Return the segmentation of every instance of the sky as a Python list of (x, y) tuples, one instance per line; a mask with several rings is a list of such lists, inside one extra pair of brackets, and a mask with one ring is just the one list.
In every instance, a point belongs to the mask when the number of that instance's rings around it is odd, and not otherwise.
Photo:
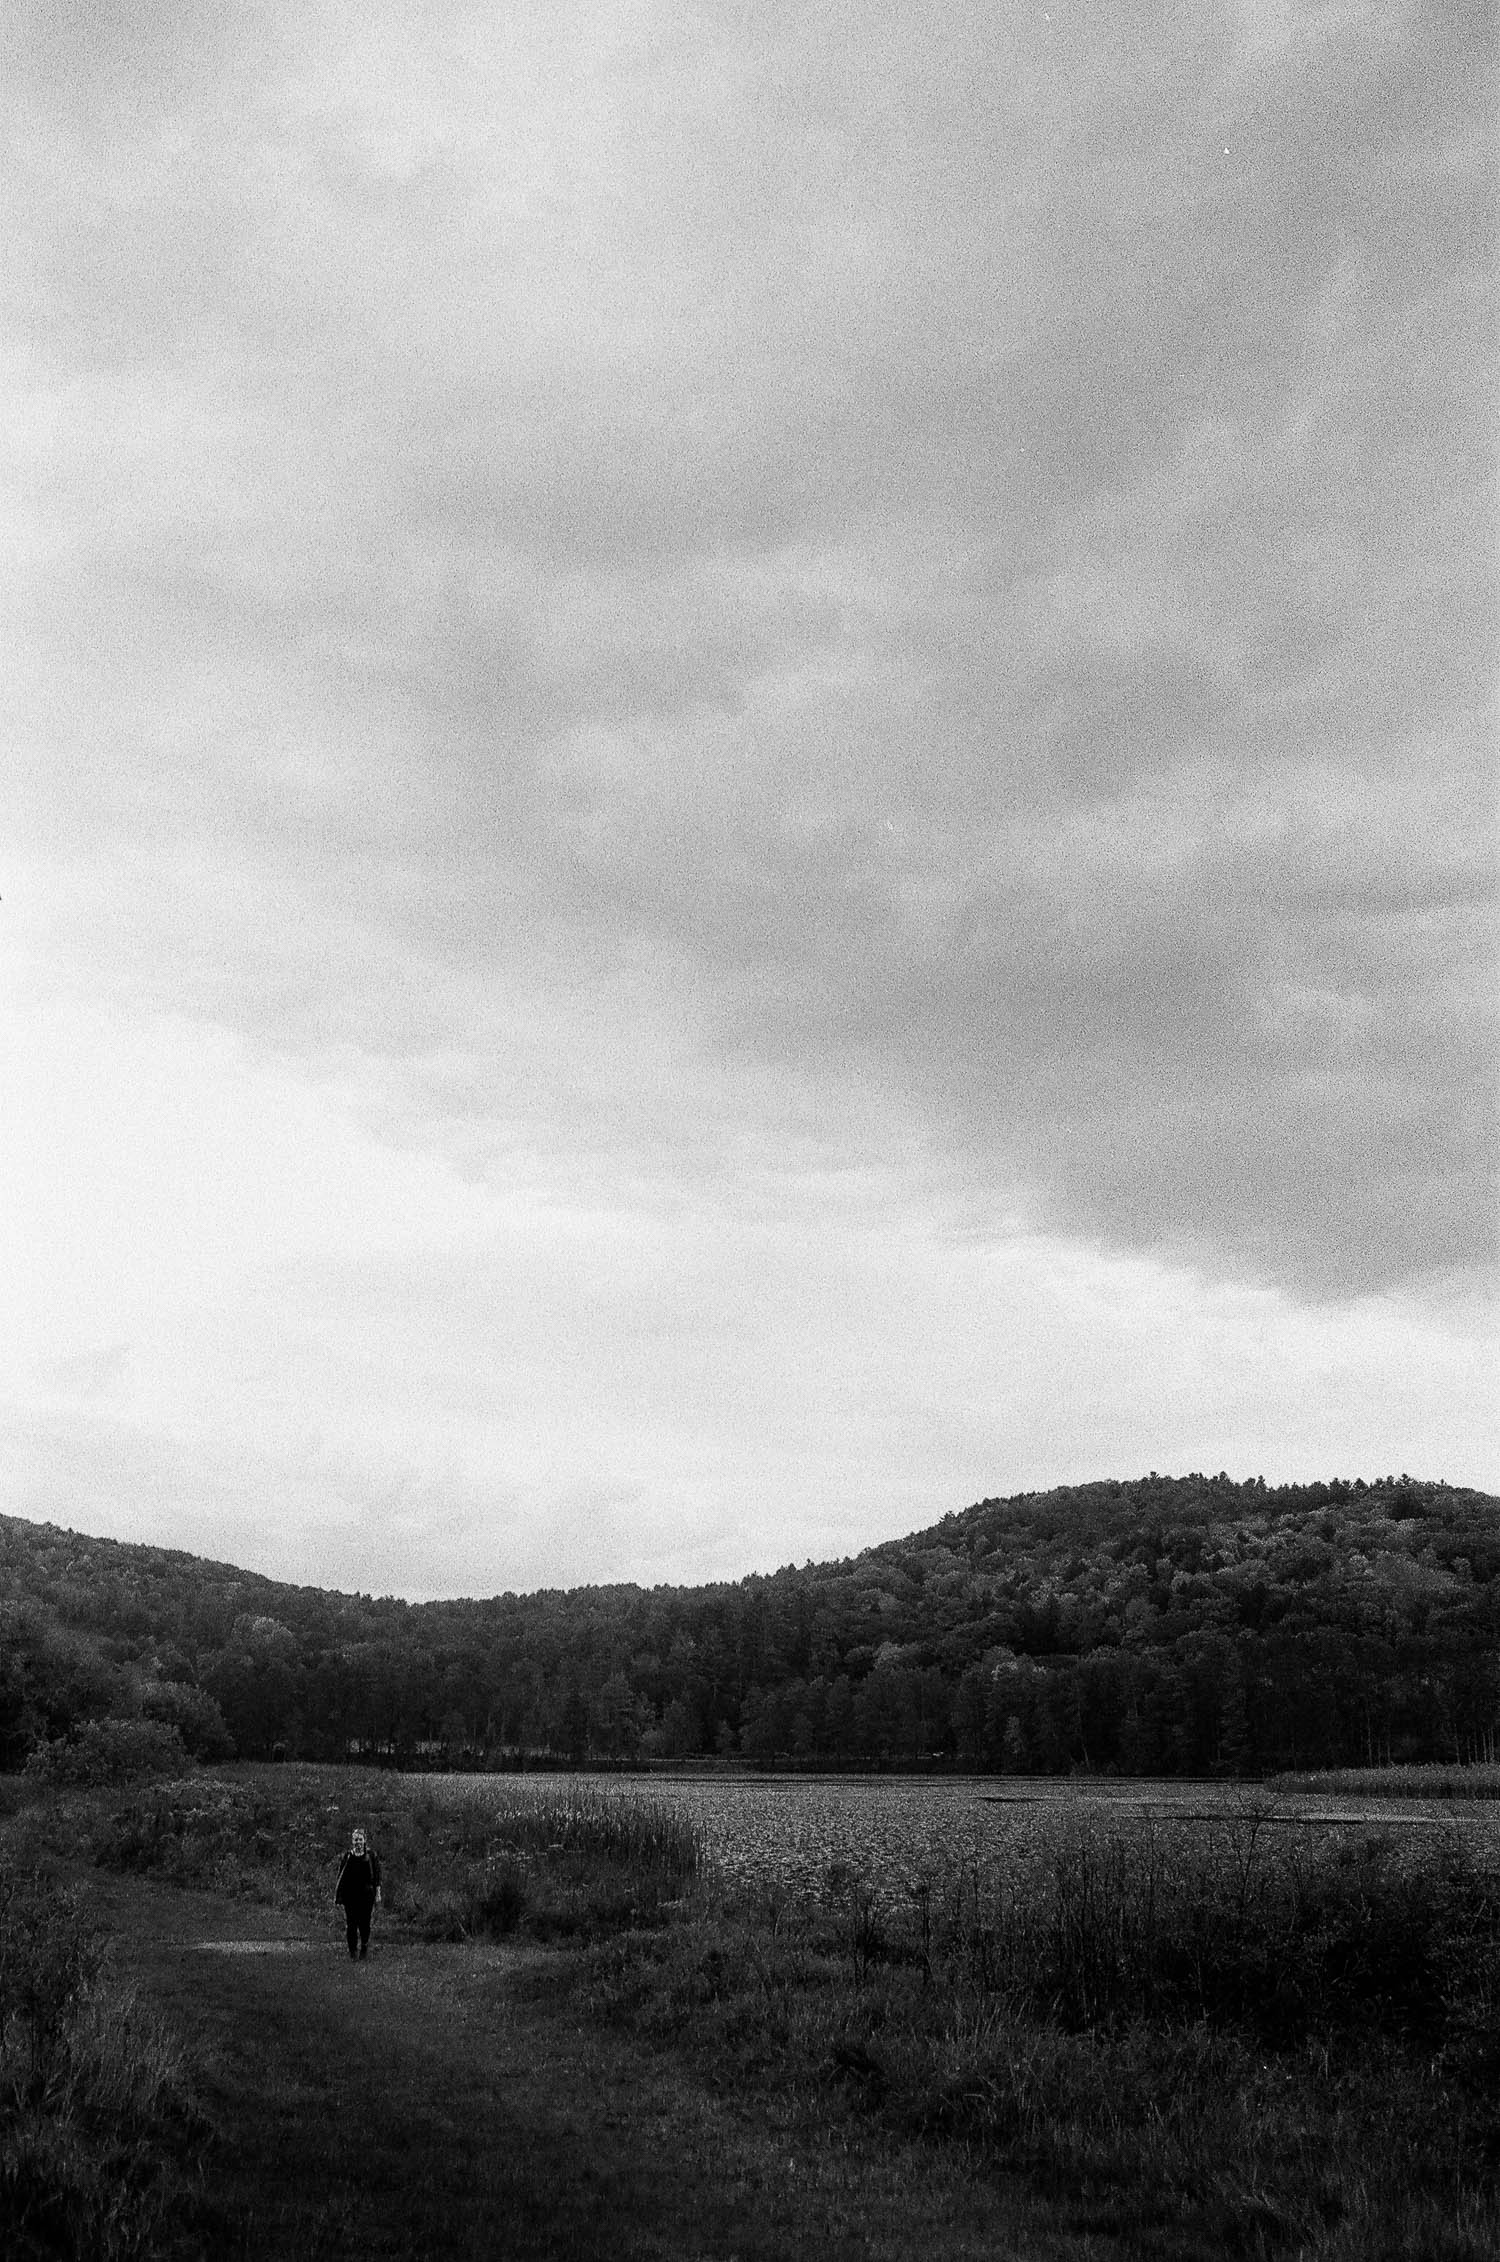
[(618, 1580), (696, 1582), (849, 1554), (987, 1496), (1151, 1469), (1287, 1479), (1400, 1472), (1498, 1486), (1493, 10), (1396, 4), (894, 5), (885, 0), (546, 0), (394, 7), (385, 0), (8, 0), (0, 38), (0, 1510), (344, 1588), (422, 1597)]

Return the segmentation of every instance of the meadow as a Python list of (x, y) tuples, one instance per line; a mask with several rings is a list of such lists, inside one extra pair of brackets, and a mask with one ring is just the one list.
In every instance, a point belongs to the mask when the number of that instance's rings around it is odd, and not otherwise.
[[(0, 1854), (17, 1908), (50, 1872), (72, 1892), (81, 1942), (88, 1880), (139, 1930), (153, 1909), (233, 1910), (309, 1958), (215, 1966), (224, 2015), (265, 2021), (257, 2097), (277, 2063), (277, 2021), (313, 1969), (330, 1985), (332, 1867), (354, 1821), (372, 1829), (386, 1865), (382, 1947), (408, 1979), (403, 2034), (421, 2030), (424, 1971), (442, 1975), (451, 2027), (434, 2028), (407, 2113), (424, 2114), (430, 2086), (458, 2080), (450, 2034), (464, 2032), (466, 2080), (501, 2062), (529, 2019), (525, 2102), (543, 2135), (562, 2118), (597, 2161), (654, 2159), (659, 2177), (632, 2202), (696, 2220), (725, 2143), (769, 2151), (802, 2162), (804, 2215), (748, 2246), (744, 2222), (725, 2217), (721, 2242), (677, 2245), (659, 2221), (642, 2253), (990, 2252), (976, 2223), (999, 2208), (1015, 2254), (1324, 2257), (1329, 2262), (1475, 2262), (1500, 2252), (1500, 1842), (1485, 1800), (1378, 1798), (1367, 1784), (1298, 1787), (956, 1781), (412, 1777), (290, 1766), (205, 1770), (176, 1781), (43, 1793), (15, 1802)], [(227, 2049), (218, 2028), (173, 2044), (170, 2013), (192, 2028), (207, 1999), (165, 1954), (139, 1963), (141, 2048), (156, 2068), (115, 2131), (102, 2090), (72, 2105), (74, 2149), (43, 2142), (48, 2091), (29, 2024), (24, 1922), (0, 1935), (5, 2077), (31, 2110), (30, 2152), (0, 2157), (0, 2203), (34, 2224), (92, 2223), (93, 2245), (37, 2244), (17, 2252), (164, 2252), (162, 2197), (174, 2174), (201, 2192), (207, 2160), (256, 2143), (194, 2100), (191, 2048)], [(508, 2253), (595, 2252), (578, 2222), (558, 2245), (543, 2191), (522, 2202), (508, 2185)], [(110, 2246), (102, 2191), (68, 2197), (85, 2136), (135, 2163)], [(536, 2074), (581, 2032), (617, 2119), (609, 2123)], [(97, 2032), (110, 1961), (90, 1946), (52, 2024), (54, 2068), (70, 2023)], [(421, 2224), (383, 2253), (483, 2252), (441, 2227), (442, 2158), (423, 2163)], [(237, 2199), (194, 2219), (232, 2249), (253, 2190), (246, 2165)], [(318, 2250), (289, 2197), (284, 2233), (259, 2225), (260, 2252)], [(623, 2252), (617, 2206), (600, 2214), (598, 2252)], [(303, 2089), (337, 2077), (304, 2038)], [(720, 2114), (700, 2153), (665, 2136)], [(649, 2128), (630, 2098), (656, 2096)]]

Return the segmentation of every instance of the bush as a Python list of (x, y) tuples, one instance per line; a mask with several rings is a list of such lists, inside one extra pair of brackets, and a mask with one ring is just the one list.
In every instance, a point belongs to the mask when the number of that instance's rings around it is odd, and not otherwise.
[(410, 1911), (410, 1920), (419, 1937), (429, 1943), (460, 1942), (469, 1937), (465, 1896), (454, 1890), (445, 1890), (416, 1901)]
[(473, 1867), (464, 1878), (427, 1896), (417, 1895), (409, 1912), (415, 1928), (424, 1940), (454, 1942), (479, 1937), (502, 1938), (515, 1930), (528, 1906), (527, 1881), (518, 1863), (501, 1858)]
[(212, 1778), (199, 1778), (195, 1781), (154, 1781), (135, 1790), (127, 1803), (95, 1818), (89, 1849), (97, 1866), (137, 1873), (160, 1872), (180, 1883), (218, 1885), (234, 1836), (234, 1802), (227, 1788)]
[(208, 1692), (188, 1684), (169, 1681), (147, 1684), (141, 1695), (143, 1717), (176, 1728), (186, 1752), (205, 1763), (218, 1763), (233, 1758), (235, 1748), (217, 1701)]
[(500, 1938), (514, 1931), (527, 1907), (528, 1896), (525, 1876), (515, 1861), (499, 1859), (487, 1863), (475, 1883), (470, 1902), (469, 1928), (472, 1932)]
[(145, 1778), (181, 1773), (188, 1759), (177, 1727), (161, 1721), (108, 1719), (88, 1723), (75, 1736), (45, 1742), (27, 1758), (25, 1773), (33, 1780), (47, 1785), (96, 1786), (121, 1784)]

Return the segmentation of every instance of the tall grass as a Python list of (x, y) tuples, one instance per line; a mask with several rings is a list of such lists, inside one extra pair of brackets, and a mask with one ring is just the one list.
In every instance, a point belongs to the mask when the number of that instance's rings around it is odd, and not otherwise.
[(423, 1841), (423, 1854), (403, 1891), (401, 1903), (425, 1937), (457, 1938), (508, 1933), (522, 1925), (541, 1938), (612, 1931), (652, 1922), (703, 1872), (702, 1835), (692, 1820), (663, 1802), (589, 1792), (531, 1795), (466, 1789), (459, 1792), (419, 1790), (408, 1814), (412, 1833)]
[(718, 2079), (801, 2087), (1030, 2177), (1064, 2209), (1075, 2229), (1124, 2239), (1128, 2251), (1171, 2255), (1302, 2254), (1346, 2262), (1472, 2262), (1500, 2251), (1494, 2168), (1500, 2157), (1500, 1886), (1456, 1835), (1416, 1848), (1370, 1830), (1320, 1848), (1265, 1827), (1268, 1809), (1249, 1802), (1213, 1833), (1150, 1824), (1067, 1827), (1012, 1866), (934, 1862), (887, 1892), (847, 1868), (830, 1871), (821, 1901), (769, 1914), (745, 1895), (698, 1905), (676, 1928), (595, 1946), (587, 1986), (595, 2013), (702, 2053)]
[(161, 1876), (173, 1882), (322, 1913), (331, 1905), (338, 1860), (356, 1821), (368, 1829), (382, 1857), (387, 1920), (405, 1924), (430, 1940), (504, 1934), (522, 1926), (544, 1938), (613, 1930), (653, 1921), (702, 1874), (705, 1858), (701, 1833), (694, 1821), (662, 1801), (584, 1790), (565, 1793), (467, 1785), (457, 1788), (357, 1771), (281, 1767), (244, 1770), (139, 1786), (125, 1796), (95, 1799), (86, 1828), (91, 1856), (103, 1866)]
[(466, 1789), (452, 1793), (420, 1792), (413, 1806), (414, 1819), (436, 1836), (448, 1832), (465, 1851), (487, 1853), (501, 1848), (512, 1853), (581, 1857), (608, 1862), (635, 1873), (682, 1884), (697, 1876), (705, 1865), (702, 1831), (693, 1819), (663, 1800), (585, 1790), (566, 1794), (551, 1792), (530, 1796)]
[(892, 1950), (939, 1958), (982, 1993), (1003, 1995), (1073, 2030), (1143, 2019), (1235, 2023), (1275, 2038), (1352, 2023), (1413, 2030), (1440, 2019), (1448, 1989), (1500, 1970), (1500, 1884), (1456, 1834), (1417, 1850), (1371, 1828), (1321, 1847), (1262, 1830), (1263, 1814), (1249, 1812), (1210, 1834), (1142, 1823), (1134, 1828), (1083, 1826), (1065, 1830), (1026, 1875), (1004, 1877), (971, 1869), (937, 1876), (926, 1890), (918, 1940), (912, 1922), (892, 1928)]
[(1395, 1763), (1381, 1766), (1341, 1768), (1283, 1774), (1275, 1778), (1270, 1788), (1280, 1792), (1304, 1792), (1364, 1798), (1435, 1799), (1500, 1799), (1500, 1761), (1460, 1763)]
[(43, 1875), (0, 1866), (0, 2242), (8, 2258), (75, 2256), (110, 2262), (151, 2254), (176, 2188), (173, 2162), (203, 2134), (178, 2048), (164, 2027), (111, 1979), (104, 1943), (85, 1923), (76, 1894), (57, 1890)]

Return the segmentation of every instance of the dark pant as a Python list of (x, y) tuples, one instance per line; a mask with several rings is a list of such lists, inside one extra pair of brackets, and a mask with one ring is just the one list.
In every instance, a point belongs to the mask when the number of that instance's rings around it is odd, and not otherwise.
[(348, 1951), (351, 1958), (367, 1953), (373, 1904), (367, 1901), (350, 1901), (345, 1904), (346, 1927)]

